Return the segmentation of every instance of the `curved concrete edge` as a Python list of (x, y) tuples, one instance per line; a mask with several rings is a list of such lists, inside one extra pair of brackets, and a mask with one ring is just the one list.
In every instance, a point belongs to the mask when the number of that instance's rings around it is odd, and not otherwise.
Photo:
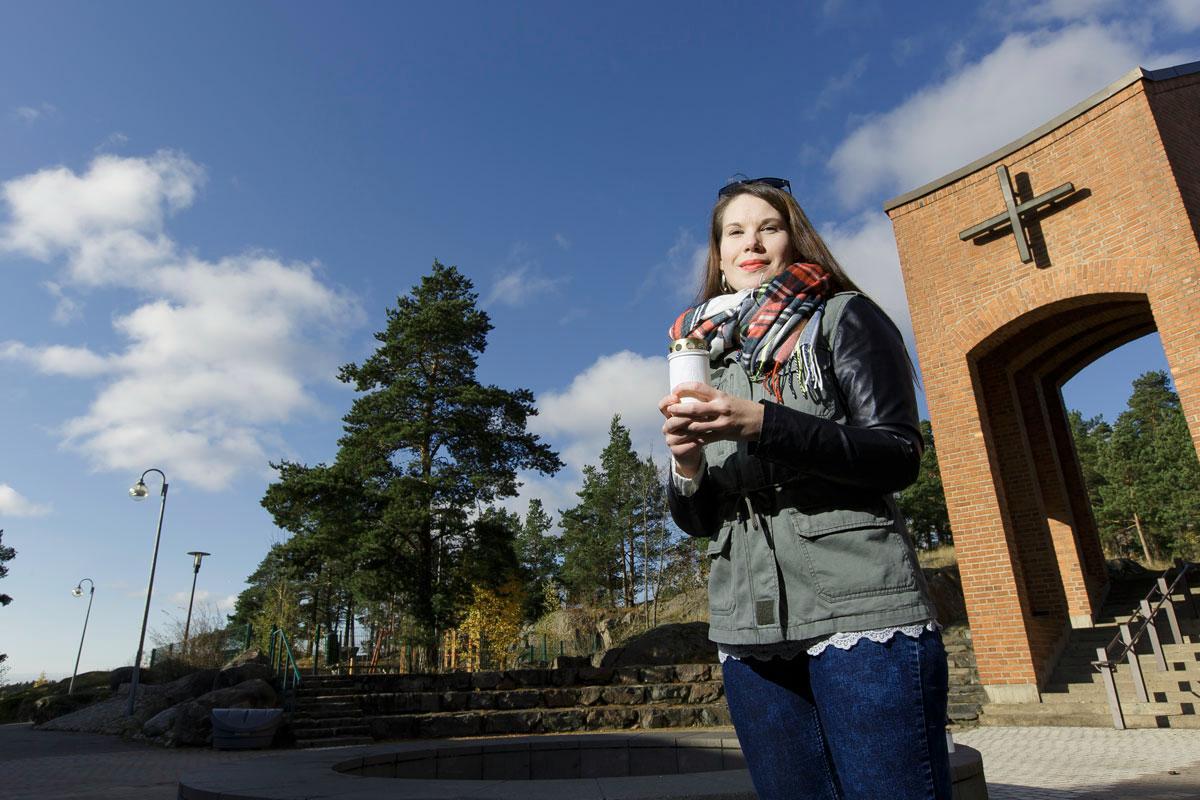
[[(684, 800), (755, 800), (756, 796), (747, 770), (739, 770), (654, 776), (539, 780), (434, 780), (352, 776), (334, 770), (352, 768), (355, 762), (367, 765), (407, 752), (435, 750), (466, 754), (481, 749), (480, 739), (436, 742), (414, 741), (355, 747), (295, 751), (199, 770), (180, 777), (178, 795), (181, 800), (294, 800), (324, 798), (343, 800), (373, 800), (382, 796), (414, 800), (557, 800), (566, 796), (574, 800), (657, 800), (670, 797)], [(715, 731), (676, 736), (659, 733), (574, 736), (520, 737), (505, 740), (514, 747), (534, 741), (543, 744), (576, 742), (585, 747), (606, 747), (635, 736), (645, 742), (685, 741), (689, 744), (727, 739)], [(959, 744), (951, 757), (955, 800), (986, 800), (987, 792), (979, 751)]]
[(336, 798), (340, 800), (374, 800), (382, 796), (413, 800), (557, 800), (659, 800), (666, 797), (681, 800), (756, 800), (749, 773), (744, 769), (665, 775), (598, 778), (490, 780), (420, 779), (358, 776), (337, 771), (378, 764), (405, 753), (432, 751), (468, 755), (499, 746), (519, 748), (535, 742), (541, 747), (607, 748), (627, 743), (634, 747), (681, 743), (696, 747), (739, 747), (733, 731), (708, 729), (681, 733), (657, 731), (559, 735), (457, 740), (421, 740), (352, 747), (294, 751), (189, 772), (180, 778), (178, 796), (182, 800), (297, 800), (312, 798)]

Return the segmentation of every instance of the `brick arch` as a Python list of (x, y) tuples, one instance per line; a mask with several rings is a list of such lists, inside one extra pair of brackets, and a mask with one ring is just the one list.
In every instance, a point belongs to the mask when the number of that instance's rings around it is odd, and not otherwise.
[[(1072, 627), (1090, 626), (1108, 587), (1103, 557), (1071, 437), (1060, 387), (1083, 367), (1122, 344), (1157, 329), (1194, 442), (1200, 447), (1200, 210), (1200, 142), (1193, 122), (1200, 114), (1200, 63), (1152, 73), (1140, 69), (1018, 140), (942, 178), (888, 202), (903, 273), (981, 679), (993, 703), (1037, 700)], [(1013, 176), (1014, 207), (1070, 183), (1065, 199), (1037, 206), (1015, 226), (1005, 221), (980, 238), (960, 237), (1007, 207), (999, 184)]]
[(1154, 275), (1154, 263), (1145, 258), (1072, 265), (1056, 271), (1039, 273), (1026, 283), (1008, 288), (980, 305), (977, 311), (958, 320), (951, 333), (961, 348), (968, 353), (990, 348), (1010, 334), (1013, 326), (1021, 327), (1077, 308), (1085, 307), (1103, 298), (1128, 297), (1146, 298), (1147, 278)]

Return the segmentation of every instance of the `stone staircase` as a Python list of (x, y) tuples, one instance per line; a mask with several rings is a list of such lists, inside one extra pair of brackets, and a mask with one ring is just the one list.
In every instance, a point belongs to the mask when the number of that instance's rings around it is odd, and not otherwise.
[(335, 676), (307, 676), (295, 696), (295, 709), (289, 716), (289, 722), (298, 747), (333, 747), (372, 743), (370, 729), (356, 696), (356, 687), (352, 680)]
[[(1074, 630), (1050, 679), (1042, 689), (1040, 703), (1006, 704), (987, 704), (979, 720), (981, 725), (1036, 726), (1114, 727), (1102, 675), (1090, 664), (1096, 657), (1096, 649), (1106, 645), (1117, 633), (1117, 625), (1128, 620), (1138, 602), (1153, 588), (1153, 577), (1116, 582), (1094, 628)], [(1196, 713), (1200, 698), (1200, 623), (1194, 618), (1182, 595), (1177, 593), (1174, 598), (1184, 643), (1171, 643), (1171, 634), (1164, 614), (1158, 614), (1158, 629), (1169, 671), (1160, 672), (1146, 636), (1138, 645), (1137, 655), (1151, 703), (1137, 703), (1130, 666), (1123, 661), (1116, 671), (1115, 681), (1126, 725), (1130, 728), (1183, 728), (1200, 729), (1200, 717)]]
[(718, 665), (697, 664), (669, 666), (604, 668), (588, 667), (422, 675), (305, 676), (289, 721), (298, 747), (322, 747), (364, 743), (376, 740), (631, 729), (727, 726), (730, 722)]
[(949, 688), (947, 711), (951, 731), (973, 727), (977, 724), (986, 696), (979, 680), (969, 628), (964, 625), (951, 625), (943, 629), (942, 634), (948, 662)]
[[(306, 676), (297, 692), (289, 723), (298, 747), (329, 747), (368, 743), (379, 740), (611, 730), (730, 726), (719, 664), (691, 664), (670, 666), (601, 668), (589, 666), (431, 675)], [(949, 715), (954, 728), (974, 726), (983, 700), (967, 627), (954, 625), (943, 632), (950, 668)]]

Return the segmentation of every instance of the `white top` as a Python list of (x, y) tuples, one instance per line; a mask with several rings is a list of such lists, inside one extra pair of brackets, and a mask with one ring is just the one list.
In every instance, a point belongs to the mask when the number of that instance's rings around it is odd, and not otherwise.
[[(889, 641), (898, 633), (916, 639), (926, 630), (935, 631), (941, 627), (934, 619), (907, 625), (861, 631), (838, 632), (823, 638), (800, 641), (786, 641), (768, 645), (740, 645), (718, 644), (719, 662), (724, 663), (727, 658), (768, 660), (777, 657), (790, 660), (803, 652), (810, 656), (819, 656), (830, 646), (843, 650), (848, 650), (863, 639), (881, 643)], [(693, 495), (698, 489), (704, 473), (704, 461), (694, 478), (685, 477), (679, 474), (676, 463), (672, 460), (671, 478), (677, 493), (686, 497)]]

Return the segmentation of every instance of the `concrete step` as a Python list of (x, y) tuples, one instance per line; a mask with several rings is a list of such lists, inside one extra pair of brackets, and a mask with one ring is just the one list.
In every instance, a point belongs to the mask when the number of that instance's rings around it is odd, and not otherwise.
[[(1167, 671), (1159, 670), (1157, 660), (1151, 655), (1138, 654), (1136, 659), (1143, 675), (1179, 675), (1181, 680), (1200, 680), (1200, 661), (1166, 658)], [(1061, 663), (1057, 664), (1050, 681), (1054, 683), (1062, 683), (1086, 679), (1090, 676), (1102, 674), (1100, 670), (1089, 662)], [(1115, 662), (1115, 674), (1124, 674), (1133, 670), (1127, 658), (1123, 658)]]
[(302, 748), (311, 749), (320, 748), (343, 747), (356, 746), (375, 743), (375, 739), (370, 736), (336, 736), (317, 739), (313, 739), (297, 740), (296, 746)]
[(294, 714), (291, 719), (291, 724), (294, 729), (306, 729), (330, 727), (340, 727), (358, 725), (364, 723), (365, 718), (361, 713), (353, 716), (329, 717), (314, 716), (303, 714)]
[(361, 714), (361, 706), (356, 702), (349, 702), (336, 705), (304, 704), (297, 704), (296, 713), (314, 717), (326, 717), (349, 716)]
[(438, 738), (485, 735), (557, 733), (578, 731), (727, 726), (731, 724), (728, 708), (724, 702), (699, 705), (618, 706), (590, 708), (530, 709), (501, 711), (441, 712), (426, 714), (373, 715), (367, 719), (373, 736), (378, 740), (420, 738)]
[[(1147, 686), (1154, 686), (1161, 690), (1200, 691), (1200, 675), (1191, 672), (1172, 670), (1161, 672), (1156, 669), (1147, 669), (1143, 667), (1141, 671), (1143, 679)], [(1069, 685), (1104, 685), (1104, 674), (1098, 671), (1073, 674), (1069, 673), (1060, 673), (1056, 671), (1045, 687), (1053, 692)], [(1114, 671), (1114, 681), (1118, 687), (1133, 685), (1133, 671), (1127, 665), (1120, 669)]]
[(333, 698), (357, 695), (369, 690), (362, 687), (346, 685), (348, 686), (303, 686), (297, 690), (297, 696), (302, 698), (323, 697)]
[[(1090, 712), (1047, 714), (1030, 714), (995, 705), (988, 705), (977, 721), (981, 726), (1014, 726), (1023, 727), (1046, 726), (1114, 728), (1111, 714), (1106, 706), (1102, 712)], [(1126, 728), (1157, 728), (1200, 729), (1200, 715), (1139, 714), (1123, 713)]]
[[(1081, 698), (1104, 700), (1109, 694), (1101, 680), (1075, 684), (1049, 684), (1042, 688), (1042, 703), (1073, 702)], [(1158, 697), (1173, 703), (1200, 703), (1200, 693), (1168, 682), (1156, 682), (1146, 681), (1146, 693), (1153, 697)], [(1134, 696), (1133, 680), (1116, 680), (1117, 697), (1125, 698)]]
[(327, 725), (299, 728), (294, 728), (296, 741), (348, 736), (369, 736), (371, 732), (370, 726), (361, 720), (356, 720), (354, 724), (340, 725)]
[(389, 692), (301, 696), (296, 709), (302, 714), (319, 709), (322, 713), (357, 708), (369, 715), (476, 711), (611, 706), (617, 705), (692, 704), (712, 703), (723, 697), (723, 680), (671, 683), (570, 687), (434, 692)]
[(947, 716), (954, 722), (972, 721), (978, 718), (982, 709), (982, 704), (978, 703), (959, 703), (951, 702), (947, 704)]

